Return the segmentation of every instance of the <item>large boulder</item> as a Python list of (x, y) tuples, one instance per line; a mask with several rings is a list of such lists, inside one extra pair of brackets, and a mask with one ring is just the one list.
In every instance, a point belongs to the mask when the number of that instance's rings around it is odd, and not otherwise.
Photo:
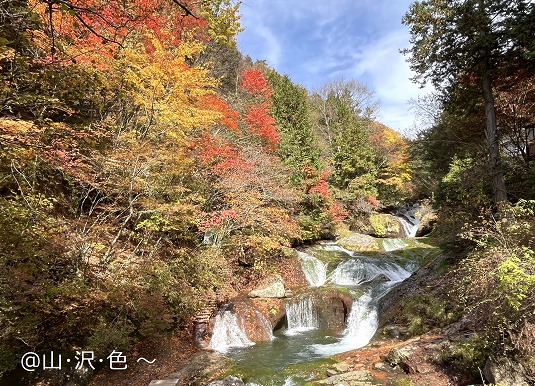
[(280, 275), (276, 274), (271, 276), (267, 278), (248, 294), (249, 297), (254, 298), (258, 297), (263, 298), (283, 298), (286, 291), (284, 281)]
[(377, 237), (386, 238), (395, 238), (404, 236), (403, 228), (398, 217), (388, 214), (372, 214), (370, 217), (370, 223), (373, 229), (373, 235)]
[[(252, 341), (257, 342), (264, 341), (268, 341), (272, 339), (273, 326), (268, 316), (263, 313), (267, 310), (259, 310), (253, 301), (245, 296), (242, 295), (232, 299), (220, 309), (220, 312), (229, 311), (235, 314), (242, 325), (248, 338)], [(216, 314), (210, 319), (209, 330), (206, 335), (211, 337), (215, 326)]]
[(515, 363), (510, 359), (505, 357), (497, 358), (489, 357), (485, 365), (483, 373), (486, 379), (493, 384), (498, 384), (502, 386), (529, 386), (530, 384), (524, 376), (525, 370), (522, 365)]
[(312, 295), (313, 297), (313, 301), (318, 311), (318, 316), (320, 327), (327, 329), (335, 330), (341, 332), (344, 330), (353, 301), (352, 297), (347, 293), (333, 289), (326, 292)]
[(363, 234), (358, 233), (354, 233), (347, 236), (345, 236), (337, 240), (337, 244), (344, 248), (349, 250), (358, 252), (371, 251), (379, 251), (379, 246), (375, 239), (371, 236)]
[(334, 375), (326, 379), (318, 381), (317, 384), (320, 385), (365, 385), (372, 384), (368, 381), (372, 381), (373, 377), (369, 371), (365, 370), (356, 370), (350, 372)]
[(416, 237), (421, 237), (431, 233), (436, 223), (438, 218), (436, 212), (432, 211), (434, 210), (430, 210), (426, 212), (420, 220), (416, 234)]

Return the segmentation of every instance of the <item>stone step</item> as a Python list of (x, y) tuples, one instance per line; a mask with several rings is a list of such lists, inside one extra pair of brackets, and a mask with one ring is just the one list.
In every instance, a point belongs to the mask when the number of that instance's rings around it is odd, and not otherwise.
[(206, 304), (206, 306), (196, 315), (195, 320), (198, 323), (207, 323), (214, 312), (217, 308), (217, 301), (215, 300), (209, 300)]

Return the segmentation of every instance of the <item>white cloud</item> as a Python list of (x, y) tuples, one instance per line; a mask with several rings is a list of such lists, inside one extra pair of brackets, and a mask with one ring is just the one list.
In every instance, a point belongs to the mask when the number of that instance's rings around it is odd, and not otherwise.
[(382, 122), (401, 132), (412, 126), (414, 118), (408, 107), (408, 100), (427, 92), (409, 80), (413, 75), (399, 50), (408, 46), (408, 30), (401, 25), (401, 17), (413, 0), (358, 0), (338, 0), (334, 3), (323, 0), (255, 0), (251, 0), (242, 6), (243, 17), (242, 22), (246, 30), (239, 39), (240, 48), (243, 53), (251, 55), (255, 59), (264, 59), (279, 72), (287, 74), (295, 81), (313, 90), (330, 80), (336, 78), (354, 79), (368, 85), (381, 101), (382, 108), (381, 117)]

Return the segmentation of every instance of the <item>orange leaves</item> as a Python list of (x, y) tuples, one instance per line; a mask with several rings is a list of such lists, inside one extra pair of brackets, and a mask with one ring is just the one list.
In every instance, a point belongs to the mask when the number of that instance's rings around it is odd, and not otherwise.
[(280, 141), (280, 135), (275, 124), (275, 119), (270, 114), (269, 109), (270, 105), (266, 102), (258, 105), (252, 105), (246, 113), (245, 119), (249, 127), (250, 132), (260, 138), (268, 150), (274, 151), (279, 143)]
[(270, 98), (273, 93), (268, 84), (268, 82), (261, 70), (253, 68), (247, 68), (242, 71), (241, 76), (241, 82), (240, 84), (243, 89), (250, 94), (255, 95), (259, 95), (265, 99)]
[[(98, 66), (103, 65), (101, 58), (111, 58), (118, 52), (119, 48), (129, 46), (139, 37), (149, 33), (170, 47), (177, 46), (187, 39), (193, 37), (198, 40), (206, 40), (209, 34), (207, 20), (186, 14), (184, 8), (172, 1), (146, 0), (121, 1), (115, 0), (71, 0), (59, 2), (50, 2), (42, 0), (30, 0), (30, 6), (41, 19), (48, 30), (45, 35), (41, 36), (41, 48), (53, 54), (66, 54), (70, 57), (80, 61), (90, 62)], [(193, 5), (180, 2), (188, 8)]]
[(228, 104), (216, 95), (210, 94), (203, 96), (202, 101), (203, 105), (221, 114), (220, 123), (229, 128), (236, 133), (240, 133), (238, 126), (238, 120), (240, 116), (238, 112), (234, 111)]

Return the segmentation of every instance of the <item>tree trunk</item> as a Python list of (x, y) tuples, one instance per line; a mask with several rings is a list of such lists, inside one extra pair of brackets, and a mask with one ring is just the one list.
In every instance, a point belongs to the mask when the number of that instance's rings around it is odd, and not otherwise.
[(482, 77), (482, 86), (485, 100), (486, 120), (486, 129), (485, 133), (488, 146), (489, 156), (493, 182), (494, 198), (496, 204), (507, 200), (507, 195), (501, 162), (497, 130), (497, 126), (495, 110), (495, 106), (491, 81), (488, 73), (484, 73)]

